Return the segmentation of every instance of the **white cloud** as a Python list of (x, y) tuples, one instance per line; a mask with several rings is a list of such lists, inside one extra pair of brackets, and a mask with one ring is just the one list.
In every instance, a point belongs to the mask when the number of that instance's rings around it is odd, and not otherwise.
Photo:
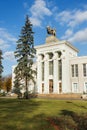
[(77, 31), (78, 32), (73, 32), (72, 30), (68, 29), (66, 30), (65, 35), (61, 37), (61, 39), (65, 39), (71, 42), (72, 43), (78, 43), (83, 44), (87, 44), (87, 28), (85, 28), (85, 29)]
[(45, 0), (35, 0), (35, 1), (31, 8), (30, 7), (30, 11), (32, 15), (30, 18), (31, 21), (34, 26), (41, 26), (42, 21), (44, 18), (44, 16), (48, 16), (52, 15), (52, 13), (50, 9), (48, 9), (46, 4)]
[(67, 29), (64, 36), (63, 35), (62, 39), (66, 39), (73, 35), (73, 31), (71, 29)]
[(62, 23), (69, 22), (72, 18), (71, 12), (69, 11), (63, 11), (59, 13), (58, 13), (55, 18), (56, 20), (61, 22)]
[(36, 26), (41, 26), (41, 20), (40, 20), (36, 17), (31, 17), (30, 19), (33, 25)]
[(87, 11), (83, 11), (79, 10), (77, 11), (75, 11), (77, 12), (71, 15), (73, 15), (73, 19), (69, 22), (69, 26), (74, 26), (84, 22), (85, 21), (87, 21)]
[(0, 45), (3, 45), (4, 44), (4, 40), (2, 39), (0, 39)]
[(83, 44), (83, 43), (87, 44), (87, 28), (84, 29), (79, 31), (75, 33), (72, 37), (71, 37), (67, 39), (71, 42), (78, 42)]
[(3, 58), (6, 60), (11, 60), (11, 61), (15, 60), (14, 53), (13, 51), (8, 51), (3, 54)]
[(9, 46), (10, 48), (10, 44), (13, 45), (11, 44), (16, 43), (17, 39), (9, 33), (7, 31), (5, 28), (0, 28), (0, 48), (3, 49), (3, 50), (8, 48)]
[(11, 46), (8, 44), (3, 43), (5, 44), (1, 45), (0, 44), (0, 49), (2, 50), (6, 50)]
[(2, 28), (0, 28), (0, 38), (6, 39), (7, 40), (13, 42), (17, 41), (17, 39), (9, 33), (8, 33), (6, 29)]
[(56, 20), (59, 21), (61, 22), (59, 23), (65, 24), (63, 23), (67, 23), (67, 26), (71, 27), (75, 27), (75, 26), (80, 24), (86, 21), (87, 21), (87, 10), (74, 10), (70, 11), (63, 11), (56, 15)]
[(55, 6), (52, 8), (52, 12), (54, 13), (57, 12), (58, 8), (59, 7)]

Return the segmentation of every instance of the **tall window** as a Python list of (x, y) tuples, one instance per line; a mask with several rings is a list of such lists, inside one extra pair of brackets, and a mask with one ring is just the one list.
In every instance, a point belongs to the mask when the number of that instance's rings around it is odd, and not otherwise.
[(49, 75), (53, 75), (53, 61), (49, 61)]
[(87, 82), (85, 82), (85, 91), (87, 94)]
[(78, 77), (78, 64), (75, 64), (75, 76)]
[(49, 93), (52, 93), (53, 91), (53, 80), (51, 80), (53, 79), (49, 80)]
[(42, 81), (44, 81), (44, 62), (42, 62)]
[(78, 91), (78, 83), (73, 83), (73, 92), (77, 93)]
[(44, 91), (44, 83), (42, 83), (42, 94)]
[(86, 77), (87, 75), (87, 64), (83, 64), (83, 76)]
[(72, 73), (72, 77), (78, 77), (78, 64), (73, 65), (71, 67)]
[(58, 68), (59, 75), (59, 80), (63, 79), (62, 78), (62, 63), (60, 59), (58, 62), (58, 63), (59, 68), (58, 66), (59, 70)]
[(74, 65), (72, 65), (72, 77), (74, 77)]

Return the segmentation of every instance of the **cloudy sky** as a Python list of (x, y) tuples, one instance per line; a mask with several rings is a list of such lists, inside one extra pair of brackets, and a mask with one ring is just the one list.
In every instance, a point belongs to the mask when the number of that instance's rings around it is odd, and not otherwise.
[(3, 53), (4, 60), (3, 61), (4, 71), (3, 75), (6, 75), (11, 74), (12, 66), (16, 64), (16, 61), (14, 57), (14, 52), (16, 48), (16, 41), (18, 40), (22, 26), (24, 25), (25, 20), (25, 16), (28, 14), (33, 25), (33, 31), (35, 32), (34, 36), (35, 46), (38, 45), (44, 44), (47, 33), (46, 32), (46, 26), (51, 26), (52, 28), (56, 28), (57, 32), (57, 36), (60, 40), (65, 39), (71, 42), (75, 47), (79, 49), (79, 54), (77, 55), (82, 56), (87, 55), (87, 0), (0, 0), (0, 49), (2, 49)]

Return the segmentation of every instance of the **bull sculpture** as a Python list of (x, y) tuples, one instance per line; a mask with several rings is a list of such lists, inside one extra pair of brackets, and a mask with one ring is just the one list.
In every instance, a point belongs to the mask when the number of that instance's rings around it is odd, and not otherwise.
[(56, 36), (56, 29), (53, 29), (49, 26), (45, 27), (47, 28), (47, 33), (52, 35), (55, 36)]

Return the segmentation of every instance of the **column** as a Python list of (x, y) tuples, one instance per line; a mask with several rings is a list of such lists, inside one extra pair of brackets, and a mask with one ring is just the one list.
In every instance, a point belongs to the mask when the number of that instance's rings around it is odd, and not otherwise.
[(53, 67), (54, 65), (53, 72), (53, 93), (57, 94), (59, 90), (58, 87), (58, 53), (56, 52), (54, 53), (53, 62)]
[(69, 86), (68, 81), (67, 79), (71, 77), (68, 76), (68, 72), (67, 68), (68, 70), (67, 59), (62, 55), (61, 59), (62, 61), (62, 93), (66, 93), (68, 88), (68, 84)]
[(49, 55), (47, 54), (45, 55), (44, 68), (44, 92), (45, 94), (49, 94)]
[(42, 92), (42, 71), (40, 70), (42, 70), (41, 66), (41, 62), (42, 56), (40, 55), (38, 55), (37, 60), (37, 89), (39, 90), (37, 90), (40, 95)]

